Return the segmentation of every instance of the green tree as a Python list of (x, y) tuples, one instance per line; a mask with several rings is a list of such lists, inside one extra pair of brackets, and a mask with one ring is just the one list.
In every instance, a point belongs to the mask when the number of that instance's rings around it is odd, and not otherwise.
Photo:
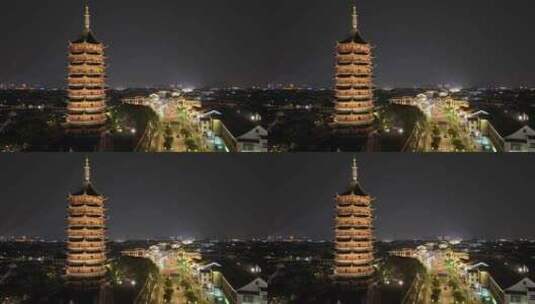
[(164, 149), (168, 151), (171, 150), (174, 142), (174, 139), (172, 129), (171, 130), (170, 126), (167, 126), (164, 133)]
[(462, 151), (466, 149), (465, 145), (464, 145), (460, 139), (454, 139), (452, 143), (457, 151)]
[(459, 289), (455, 290), (453, 294), (455, 304), (456, 303), (463, 303), (467, 300), (466, 299), (464, 295)]
[(432, 302), (438, 302), (438, 301), (440, 297), (441, 292), (440, 288), (433, 288), (432, 291), (431, 298)]
[(180, 131), (181, 135), (185, 138), (187, 138), (191, 136), (191, 134), (189, 130), (185, 128), (182, 128)]
[(165, 282), (164, 300), (167, 304), (168, 303), (171, 301), (174, 291), (172, 282), (170, 278), (167, 278)]
[(189, 304), (191, 301), (191, 303), (198, 302), (198, 300), (194, 292), (191, 288), (190, 288), (186, 290), (185, 295), (186, 298)]
[(200, 148), (199, 147), (194, 139), (190, 137), (186, 139), (185, 143), (188, 148), (188, 151), (196, 151)]
[(434, 150), (438, 150), (439, 146), (440, 148), (441, 138), (439, 137), (433, 137), (433, 139), (431, 145)]
[(433, 128), (433, 135), (437, 137), (441, 136), (440, 135), (440, 131), (439, 128), (435, 125)]

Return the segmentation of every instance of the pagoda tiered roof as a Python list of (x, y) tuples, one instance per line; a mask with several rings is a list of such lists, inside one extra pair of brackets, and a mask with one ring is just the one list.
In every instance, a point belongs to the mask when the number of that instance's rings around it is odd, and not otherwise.
[[(67, 107), (68, 114), (66, 121), (67, 133), (76, 134), (97, 134), (105, 132), (107, 119), (106, 110), (106, 83), (104, 47), (96, 38), (91, 29), (90, 24), (90, 18), (89, 9), (86, 5), (84, 17), (85, 18), (83, 31), (81, 35), (77, 40), (70, 42), (69, 47), (68, 90), (69, 103)], [(100, 196), (90, 185), (85, 189), (73, 195), (81, 195)]]
[(80, 36), (79, 38), (74, 41), (71, 42), (73, 43), (83, 43), (96, 44), (100, 44), (100, 43), (91, 30), (84, 30), (84, 31)]
[(362, 36), (359, 30), (356, 31), (351, 33), (351, 35), (347, 38), (339, 42), (342, 43), (347, 43), (364, 44), (368, 44), (368, 43)]
[(359, 182), (351, 182), (349, 186), (346, 191), (343, 192), (339, 195), (345, 196), (349, 195), (364, 196), (369, 196), (367, 192), (362, 188)]
[[(366, 135), (373, 131), (375, 118), (374, 114), (373, 77), (372, 48), (363, 38), (358, 28), (358, 17), (356, 7), (353, 7), (353, 26), (349, 38), (338, 42), (336, 48), (335, 87), (335, 106), (333, 120), (334, 132), (339, 134), (362, 135)], [(359, 190), (355, 192), (359, 195)]]
[(72, 195), (77, 196), (85, 195), (98, 197), (102, 197), (101, 194), (99, 194), (98, 190), (97, 192), (91, 183), (87, 183), (89, 184), (86, 184), (78, 191), (72, 194)]
[(373, 267), (374, 259), (374, 238), (372, 198), (364, 191), (359, 182), (358, 177), (358, 171), (356, 159), (353, 159), (352, 174), (352, 179), (346, 191), (336, 196), (335, 241), (335, 276), (337, 280), (349, 280), (351, 285), (367, 284), (367, 278), (372, 277), (375, 271)]
[(67, 221), (67, 249), (66, 272), (68, 285), (74, 282), (87, 281), (82, 284), (90, 284), (94, 280), (100, 281), (105, 276), (106, 270), (105, 265), (107, 260), (106, 255), (106, 220), (104, 204), (105, 198), (96, 191), (91, 182), (91, 169), (89, 163), (89, 159), (86, 158), (84, 169), (84, 182), (82, 188), (77, 192), (69, 196), (68, 218)]

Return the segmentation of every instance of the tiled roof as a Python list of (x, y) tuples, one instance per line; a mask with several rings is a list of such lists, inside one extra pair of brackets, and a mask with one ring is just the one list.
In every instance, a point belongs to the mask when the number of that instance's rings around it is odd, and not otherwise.
[(359, 31), (355, 31), (351, 36), (346, 39), (342, 41), (339, 42), (342, 43), (351, 43), (351, 42), (359, 44), (368, 44), (368, 43), (361, 35)]
[(85, 184), (82, 189), (75, 193), (72, 194), (76, 196), (81, 195), (87, 195), (91, 196), (100, 197), (101, 195), (96, 191), (92, 185), (93, 184), (87, 183), (89, 184)]
[(100, 42), (99, 42), (91, 31), (84, 31), (80, 37), (75, 41), (72, 42), (75, 43), (84, 43), (96, 44), (100, 44)]

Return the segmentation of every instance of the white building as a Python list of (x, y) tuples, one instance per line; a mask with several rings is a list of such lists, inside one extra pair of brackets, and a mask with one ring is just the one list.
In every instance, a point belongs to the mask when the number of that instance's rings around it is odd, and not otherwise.
[(512, 134), (504, 138), (504, 150), (507, 152), (535, 152), (535, 130), (534, 130), (528, 126), (524, 126), (519, 130)]
[(483, 133), (484, 125), (490, 115), (488, 112), (481, 110), (476, 111), (471, 113), (468, 113), (465, 119), (468, 126), (469, 132), (472, 136), (479, 136)]
[(259, 125), (244, 134), (237, 137), (238, 151), (241, 152), (268, 152), (268, 131), (262, 126)]
[(200, 122), (202, 133), (206, 137), (208, 142), (213, 142), (214, 145), (220, 144), (224, 144), (228, 152), (268, 152), (268, 130), (258, 123), (261, 119), (258, 114), (250, 116), (239, 115), (230, 111), (224, 111), (212, 110), (205, 113), (200, 116)]
[(476, 264), (470, 265), (467, 268), (468, 277), (467, 278), (468, 284), (472, 289), (480, 291), (485, 282), (486, 282), (487, 278), (486, 279), (488, 269), (490, 266), (483, 262), (481, 262)]
[(535, 304), (535, 282), (534, 282), (528, 278), (524, 278), (523, 280), (512, 286), (504, 290), (505, 296), (505, 304)]
[(221, 265), (217, 263), (211, 263), (207, 265), (200, 266), (198, 270), (198, 279), (202, 287), (208, 290), (212, 290), (214, 287), (214, 271), (220, 270), (221, 266)]
[(255, 280), (237, 290), (238, 300), (238, 304), (268, 304), (268, 291), (267, 293), (268, 283), (261, 278), (256, 278)]

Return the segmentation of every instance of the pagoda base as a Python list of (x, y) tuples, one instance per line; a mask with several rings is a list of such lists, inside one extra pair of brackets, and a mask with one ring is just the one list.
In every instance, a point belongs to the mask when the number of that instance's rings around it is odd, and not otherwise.
[(85, 126), (81, 126), (67, 125), (65, 127), (65, 133), (70, 135), (87, 136), (98, 136), (103, 133), (107, 131), (107, 126), (105, 125)]
[(373, 284), (373, 280), (370, 280), (371, 283), (365, 286), (356, 286), (343, 284), (339, 285), (337, 280), (334, 285), (329, 292), (329, 298), (326, 302), (330, 304), (391, 304), (389, 303), (382, 303), (379, 299), (380, 297), (375, 284)]
[(104, 279), (91, 282), (86, 282), (80, 285), (81, 281), (67, 281), (65, 285), (65, 290), (62, 303), (69, 304), (108, 304), (114, 303), (113, 298), (113, 294), (110, 285), (106, 283)]
[(366, 277), (344, 278), (343, 277), (335, 278), (335, 283), (339, 288), (344, 289), (356, 290), (367, 289), (375, 282), (375, 280), (373, 276), (366, 276)]
[(333, 127), (333, 133), (339, 136), (367, 137), (370, 134), (377, 130), (374, 124), (367, 125), (356, 126), (350, 125), (340, 125), (334, 124)]
[(104, 129), (99, 132), (87, 133), (71, 133), (66, 130), (64, 138), (62, 145), (62, 150), (68, 152), (96, 152), (103, 151), (103, 144), (105, 140), (107, 132), (106, 133)]
[(368, 148), (369, 136), (352, 136), (344, 135), (342, 136), (338, 134), (332, 134), (330, 139), (326, 144), (329, 148), (328, 150), (332, 152), (365, 152), (369, 150)]

